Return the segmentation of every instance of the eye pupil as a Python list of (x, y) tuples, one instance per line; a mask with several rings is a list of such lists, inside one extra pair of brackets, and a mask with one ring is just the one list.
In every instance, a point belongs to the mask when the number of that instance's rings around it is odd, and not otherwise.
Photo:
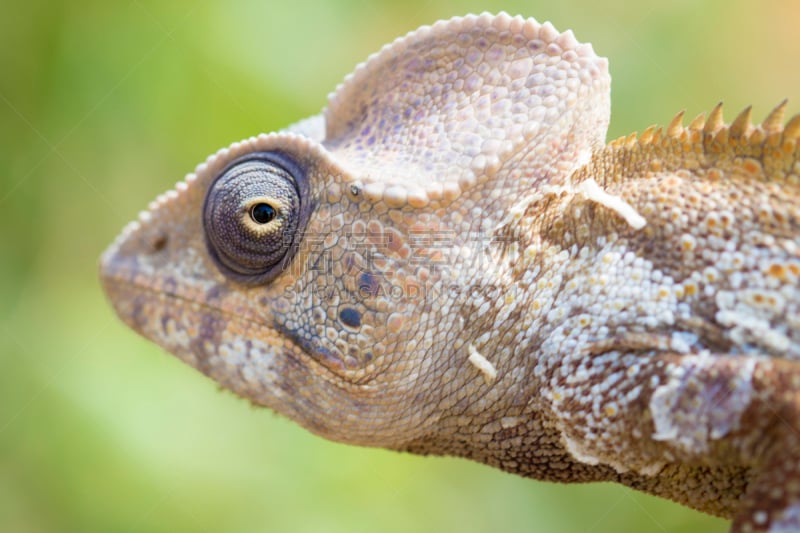
[(257, 224), (266, 224), (273, 220), (276, 216), (276, 210), (270, 205), (266, 203), (258, 203), (251, 208), (250, 216)]

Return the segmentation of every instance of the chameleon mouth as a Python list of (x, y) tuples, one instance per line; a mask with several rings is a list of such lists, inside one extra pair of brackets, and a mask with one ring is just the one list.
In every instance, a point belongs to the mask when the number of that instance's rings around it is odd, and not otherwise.
[(246, 318), (173, 292), (161, 292), (137, 282), (117, 277), (103, 277), (104, 289), (120, 319), (140, 335), (157, 344), (171, 354), (237, 395), (260, 405), (280, 411), (288, 377), (298, 372), (306, 374), (314, 359), (302, 347), (276, 329), (250, 318)]
[[(238, 307), (225, 308), (208, 303), (208, 291), (198, 288), (190, 294), (173, 282), (163, 281), (157, 287), (153, 282), (154, 276), (139, 277), (133, 273), (137, 271), (125, 262), (136, 260), (118, 255), (112, 247), (103, 254), (100, 266), (102, 285), (107, 298), (121, 320), (139, 334), (239, 395), (254, 399), (253, 389), (242, 390), (242, 369), (235, 366), (245, 364), (250, 349), (255, 342), (268, 346), (269, 358), (281, 366), (313, 368), (318, 375), (331, 382), (342, 380), (333, 368), (340, 362), (321, 346), (307, 341), (289, 329), (249, 316), (246, 310)], [(256, 402), (272, 408), (269, 394), (262, 394), (265, 398)]]
[[(370, 432), (357, 441), (355, 432), (341, 433), (336, 419), (348, 397), (342, 391), (347, 390), (368, 402), (368, 398), (382, 391), (369, 382), (351, 383), (344, 381), (327, 365), (319, 361), (315, 346), (309, 346), (291, 332), (197, 301), (175, 292), (163, 292), (119, 274), (102, 273), (103, 288), (120, 319), (139, 334), (213, 380), (222, 387), (251, 402), (271, 409), (298, 422), (314, 433), (333, 440), (371, 445)], [(337, 401), (329, 401), (325, 394), (315, 394), (320, 389), (335, 395)]]
[(207, 375), (236, 391), (235, 379), (222, 374), (236, 374), (235, 367), (243, 364), (253, 343), (262, 340), (264, 357), (269, 351), (271, 359), (284, 355), (297, 359), (312, 359), (303, 347), (265, 321), (259, 319), (238, 306), (228, 303), (214, 304), (213, 289), (182, 284), (166, 275), (157, 275), (157, 269), (147, 275), (136, 274), (146, 266), (140, 257), (120, 254), (118, 248), (112, 246), (103, 254), (100, 264), (100, 275), (104, 292), (119, 318), (136, 332)]
[(220, 292), (213, 283), (197, 283), (181, 281), (163, 271), (155, 261), (149, 261), (150, 257), (136, 253), (128, 255), (122, 252), (119, 245), (115, 243), (104, 252), (100, 261), (100, 278), (106, 295), (120, 319), (148, 339), (163, 345), (161, 335), (152, 335), (147, 324), (151, 318), (158, 317), (163, 321), (171, 320), (188, 325), (187, 313), (201, 317), (213, 317), (218, 320), (239, 324), (245, 330), (268, 329), (270, 334), (278, 333), (268, 323), (251, 318), (245, 310), (223, 303), (214, 306), (214, 301)]

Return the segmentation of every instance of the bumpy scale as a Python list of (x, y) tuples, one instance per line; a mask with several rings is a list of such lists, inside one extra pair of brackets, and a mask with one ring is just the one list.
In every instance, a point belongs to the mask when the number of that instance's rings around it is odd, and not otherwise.
[(612, 480), (733, 520), (737, 531), (800, 529), (800, 179), (800, 116), (784, 124), (785, 101), (759, 126), (751, 125), (749, 108), (727, 125), (720, 106), (684, 127), (681, 114), (665, 129), (653, 128), (603, 146), (610, 111), (608, 63), (571, 35), (532, 20), (483, 14), (439, 22), (398, 39), (357, 67), (334, 92), (324, 112), (282, 131), (250, 138), (217, 152), (130, 224), (102, 257), (102, 281), (116, 311), (127, 324), (235, 393), (283, 414), (323, 437), (353, 444), (466, 457), (526, 476), (558, 481)]

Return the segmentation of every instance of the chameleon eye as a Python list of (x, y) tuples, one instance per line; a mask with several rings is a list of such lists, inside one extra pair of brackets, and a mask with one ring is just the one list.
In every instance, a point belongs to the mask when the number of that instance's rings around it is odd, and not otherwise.
[(250, 215), (253, 220), (254, 221), (259, 224), (265, 224), (273, 220), (276, 216), (276, 211), (269, 203), (259, 202), (252, 207), (250, 211)]
[(235, 161), (222, 172), (210, 187), (206, 195), (203, 213), (203, 222), (208, 249), (223, 274), (239, 282), (251, 284), (266, 283), (278, 275), (291, 258), (294, 241), (303, 216), (300, 181), (306, 179), (297, 167), (283, 154), (265, 153), (250, 154)]

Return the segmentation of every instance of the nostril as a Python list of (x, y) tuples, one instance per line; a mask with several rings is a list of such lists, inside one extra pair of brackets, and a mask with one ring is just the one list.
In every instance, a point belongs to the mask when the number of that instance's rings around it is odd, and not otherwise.
[(168, 241), (168, 237), (162, 234), (155, 239), (152, 244), (152, 252), (155, 253), (162, 251), (166, 246)]

